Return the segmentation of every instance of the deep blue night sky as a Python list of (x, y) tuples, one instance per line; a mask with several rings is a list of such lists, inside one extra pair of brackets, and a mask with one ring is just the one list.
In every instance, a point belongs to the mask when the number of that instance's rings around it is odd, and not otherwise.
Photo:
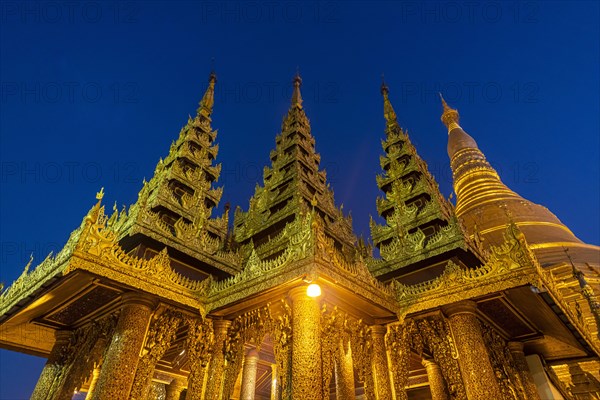
[[(218, 78), (213, 125), (218, 131), (224, 201), (246, 208), (269, 154), (290, 101), (291, 80), (298, 67), (302, 76), (304, 104), (337, 202), (353, 215), (355, 232), (368, 236), (369, 215), (375, 215), (376, 183), (384, 124), (379, 88), (383, 72), (400, 121), (447, 196), (451, 193), (451, 176), (446, 149), (446, 129), (439, 120), (441, 108), (436, 92), (443, 91), (449, 103), (460, 110), (462, 127), (475, 138), (506, 184), (523, 196), (548, 207), (585, 242), (600, 243), (599, 188), (600, 11), (598, 2), (346, 2), (169, 2), (1, 2), (1, 128), (0, 281), (10, 284), (21, 272), (31, 253), (39, 263), (50, 250), (59, 250), (94, 202), (99, 187), (105, 187), (105, 205), (133, 203), (144, 177), (149, 179), (160, 156), (164, 157), (189, 115), (194, 113), (205, 88), (213, 57)], [(0, 399), (28, 399), (45, 360), (2, 350), (0, 354)]]

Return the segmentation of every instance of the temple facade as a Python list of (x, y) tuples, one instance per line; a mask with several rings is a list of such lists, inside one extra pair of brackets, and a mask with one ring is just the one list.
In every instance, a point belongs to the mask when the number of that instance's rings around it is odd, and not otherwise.
[(371, 241), (356, 239), (351, 218), (336, 205), (303, 105), (300, 76), (294, 77), (292, 98), (262, 178), (247, 206), (213, 216), (224, 190), (216, 185), (221, 169), (212, 118), (216, 77), (213, 72), (194, 118), (190, 117), (149, 181), (144, 181), (136, 202), (127, 208), (106, 213), (102, 190), (61, 251), (33, 267), (30, 261), (19, 278), (0, 293), (0, 347), (48, 358), (30, 399), (65, 400), (77, 395), (91, 400), (350, 399), (389, 400), (600, 399), (600, 247), (582, 242), (548, 209), (525, 199), (506, 186), (475, 141), (459, 124), (459, 114), (442, 99), (442, 121), (447, 129), (456, 205), (445, 198), (396, 115), (387, 85), (381, 87), (385, 125), (377, 184), (382, 194), (375, 202), (379, 216), (371, 220)]

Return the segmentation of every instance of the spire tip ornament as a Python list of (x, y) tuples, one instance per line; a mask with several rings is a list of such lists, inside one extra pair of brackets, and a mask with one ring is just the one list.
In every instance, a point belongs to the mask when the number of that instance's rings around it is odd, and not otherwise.
[(299, 73), (299, 69), (297, 69), (297, 71), (294, 77), (293, 82), (294, 87), (293, 92), (292, 99), (291, 104), (292, 102), (292, 106), (295, 106), (301, 109), (302, 107), (302, 103), (303, 101), (301, 96), (300, 89), (302, 82), (302, 80)]
[(381, 76), (382, 81), (380, 89), (382, 95), (387, 96), (388, 92), (389, 94), (389, 89), (385, 82), (384, 76), (383, 72)]
[(439, 93), (443, 108), (443, 114), (442, 112), (441, 120), (448, 129), (449, 134), (454, 128), (460, 128), (459, 121), (459, 114), (457, 110), (450, 107), (446, 102), (441, 93)]
[(397, 124), (397, 117), (392, 105), (390, 101), (388, 96), (389, 92), (389, 88), (388, 87), (383, 79), (383, 73), (382, 76), (382, 84), (380, 90), (383, 97), (384, 103), (384, 117), (388, 125)]
[(216, 81), (215, 64), (215, 58), (213, 57), (211, 57), (211, 67), (209, 81), (214, 80)]
[(213, 110), (214, 102), (214, 90), (217, 79), (217, 77), (213, 67), (209, 75), (208, 86), (204, 95), (199, 103), (199, 107), (197, 111), (197, 116), (201, 116), (209, 120)]

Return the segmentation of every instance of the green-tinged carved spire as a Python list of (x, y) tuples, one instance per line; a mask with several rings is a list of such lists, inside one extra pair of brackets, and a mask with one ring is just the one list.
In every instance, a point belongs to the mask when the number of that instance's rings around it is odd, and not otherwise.
[(385, 196), (377, 199), (377, 208), (379, 215), (385, 219), (385, 225), (379, 225), (371, 218), (371, 232), (374, 245), (379, 249), (381, 260), (371, 259), (370, 268), (375, 275), (387, 277), (400, 276), (411, 273), (420, 268), (420, 263), (428, 258), (460, 249), (464, 252), (469, 251), (471, 246), (466, 240), (454, 214), (453, 207), (441, 194), (434, 178), (429, 172), (426, 164), (418, 155), (406, 132), (400, 126), (390, 100), (388, 87), (383, 83), (381, 89), (384, 105), (384, 116), (386, 120), (386, 139), (381, 143), (385, 154), (379, 160), (384, 173), (377, 176), (377, 184)]
[(217, 133), (211, 126), (211, 116), (214, 104), (214, 91), (216, 76), (213, 71), (210, 75), (208, 86), (200, 103), (197, 114), (194, 118), (189, 118), (187, 124), (181, 129), (178, 139), (172, 143), (167, 158), (159, 160), (152, 178), (143, 187), (138, 196), (138, 201), (130, 207), (129, 213), (122, 212), (119, 216), (113, 215), (115, 228), (119, 231), (125, 245), (135, 246), (132, 236), (140, 233), (168, 246), (175, 248), (193, 259), (204, 259), (208, 256), (222, 263), (222, 270), (232, 274), (236, 269), (234, 257), (225, 254), (228, 224), (228, 206), (223, 216), (216, 218), (212, 217), (213, 210), (221, 200), (223, 187), (213, 187), (221, 172), (221, 165), (214, 162), (218, 152), (218, 146), (214, 143)]
[(249, 257), (252, 250), (255, 246), (259, 257), (263, 259), (276, 255), (285, 248), (287, 239), (282, 234), (286, 225), (299, 220), (299, 215), (314, 211), (323, 221), (327, 235), (334, 239), (336, 246), (346, 252), (351, 253), (356, 239), (352, 233), (351, 218), (346, 216), (335, 206), (333, 193), (326, 181), (326, 172), (319, 169), (320, 157), (315, 150), (315, 140), (311, 133), (310, 123), (301, 104), (302, 100), (300, 89), (301, 83), (300, 75), (296, 75), (293, 81), (294, 89), (290, 108), (282, 123), (281, 132), (276, 138), (276, 147), (270, 152), (271, 166), (265, 167), (263, 177), (263, 186), (257, 185), (254, 196), (251, 198), (248, 211), (243, 212), (238, 208), (235, 213), (234, 230), (236, 241), (243, 246), (245, 257)]

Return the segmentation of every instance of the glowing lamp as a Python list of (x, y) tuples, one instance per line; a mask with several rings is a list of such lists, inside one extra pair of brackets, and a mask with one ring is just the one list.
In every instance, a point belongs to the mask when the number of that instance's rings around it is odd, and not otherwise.
[(317, 297), (321, 295), (321, 289), (319, 285), (315, 283), (313, 283), (307, 286), (307, 296), (312, 297)]

